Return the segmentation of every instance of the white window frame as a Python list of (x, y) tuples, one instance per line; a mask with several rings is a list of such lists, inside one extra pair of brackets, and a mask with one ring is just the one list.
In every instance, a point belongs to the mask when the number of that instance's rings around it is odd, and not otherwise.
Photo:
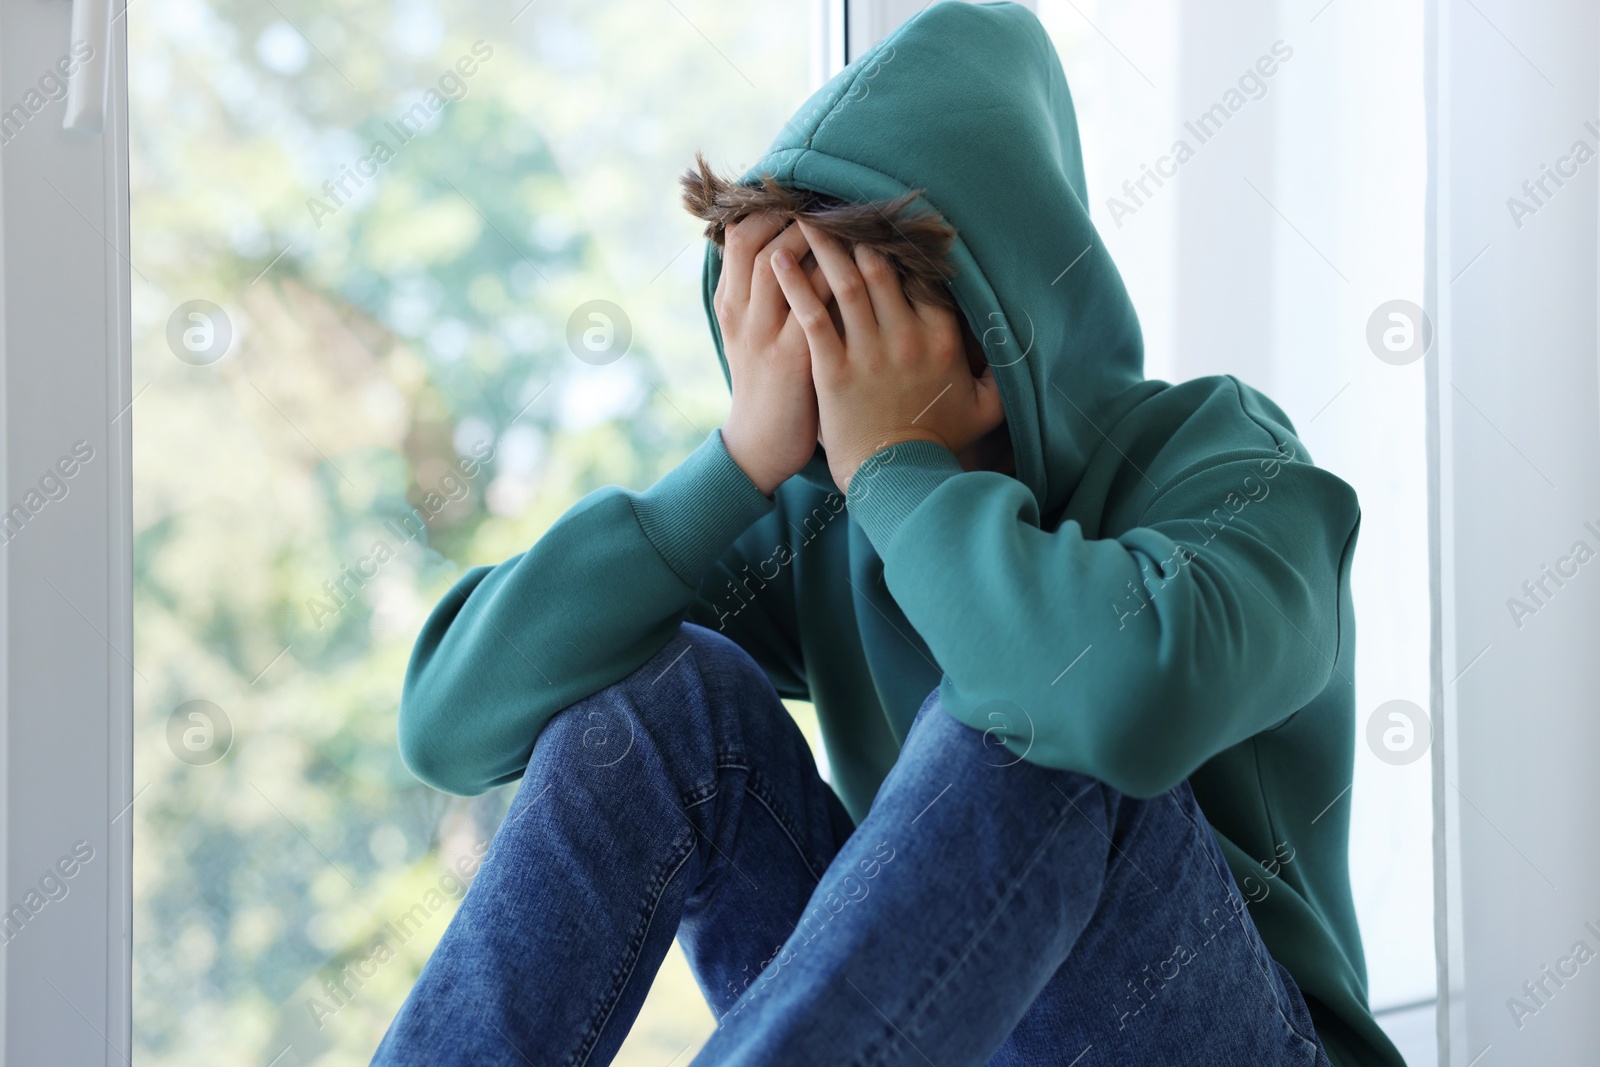
[[(133, 651), (131, 602), (130, 311), (124, 0), (77, 0), (77, 34), (87, 34), (95, 54), (68, 79), (92, 129), (63, 129), (66, 100), (48, 101), (0, 145), (0, 509), (18, 505), (81, 440), (94, 454), (60, 481), (67, 493), (15, 523), (0, 555), (0, 907), (24, 906), (52, 872), (67, 894), (44, 902), (0, 949), (0, 1064), (121, 1064), (131, 1055), (131, 855)], [(73, 5), (62, 3), (0, 4), (0, 110), (23, 105), (74, 39)], [(69, 878), (54, 869), (80, 842), (94, 853), (85, 863), (67, 859)], [(105, 76), (104, 119), (98, 122), (97, 76)]]
[(1590, 161), (1518, 228), (1508, 209), (1511, 196), (1530, 202), (1521, 186), (1586, 138), (1600, 98), (1600, 13), (1584, 0), (1558, 0), (1532, 8), (1459, 0), (1429, 0), (1430, 223), (1427, 304), (1438, 338), (1428, 358), (1433, 674), (1435, 858), (1440, 1065), (1591, 1064), (1600, 1030), (1600, 980), (1568, 976), (1518, 1028), (1509, 1009), (1511, 997), (1531, 1003), (1522, 983), (1540, 981), (1581, 940), (1600, 952), (1600, 861), (1592, 847), (1600, 817), (1600, 777), (1593, 772), (1600, 731), (1593, 709), (1600, 673), (1592, 642), (1600, 627), (1600, 583), (1579, 572), (1517, 629), (1507, 602), (1580, 539), (1597, 546), (1584, 521), (1600, 522), (1600, 324), (1595, 319), (1600, 266), (1600, 204)]

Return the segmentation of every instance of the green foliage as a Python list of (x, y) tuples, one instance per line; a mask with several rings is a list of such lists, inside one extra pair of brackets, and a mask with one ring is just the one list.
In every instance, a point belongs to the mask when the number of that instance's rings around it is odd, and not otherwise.
[[(397, 758), (394, 722), (410, 643), (430, 608), (465, 568), (519, 552), (582, 494), (608, 481), (645, 486), (719, 423), (726, 399), (700, 309), (698, 227), (677, 208), (675, 176), (701, 146), (733, 166), (752, 159), (807, 91), (807, 4), (613, 2), (523, 10), (490, 0), (296, 1), (148, 0), (130, 9), (135, 381), (136, 707), (135, 1058), (146, 1065), (251, 1063), (363, 1065), (447, 921), (453, 902), (331, 1017), (312, 1018), (323, 979), (366, 952), (386, 916), (411, 905), (461, 854), (493, 832), (508, 800), (504, 790), (473, 800), (444, 797), (416, 783)], [(625, 1054), (661, 1064), (710, 1027), (698, 994), (675, 956)], [(181, 363), (165, 345), (167, 316), (191, 298), (221, 304), (236, 330), (233, 350), (211, 367)], [(613, 364), (591, 367), (568, 350), (567, 319), (581, 302), (611, 299), (631, 318), (633, 347)], [(180, 762), (168, 746), (168, 717), (194, 698), (222, 706), (234, 729), (231, 749), (209, 766)], [(390, 128), (481, 40), (493, 53), (404, 145)], [(383, 138), (393, 155), (335, 205), (326, 191)], [(479, 446), (494, 452), (470, 477), (460, 467)], [(426, 532), (407, 537), (404, 522), (421, 511)]]

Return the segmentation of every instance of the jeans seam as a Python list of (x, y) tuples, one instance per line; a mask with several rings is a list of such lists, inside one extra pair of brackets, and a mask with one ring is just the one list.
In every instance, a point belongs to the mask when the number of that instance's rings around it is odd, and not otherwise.
[(661, 899), (670, 883), (694, 852), (695, 836), (691, 833), (680, 840), (676, 854), (670, 854), (658, 870), (657, 876), (647, 888), (639, 920), (614, 974), (611, 988), (601, 1001), (584, 1039), (567, 1062), (570, 1067), (585, 1067), (625, 988), (632, 977)]
[(789, 819), (774, 796), (768, 797), (764, 781), (756, 772), (746, 772), (745, 789), (771, 816), (788, 839), (815, 882), (820, 882), (823, 872), (819, 871), (800, 843), (798, 830)]
[(699, 807), (708, 800), (714, 800), (722, 790), (722, 771), (743, 771), (748, 774), (750, 768), (744, 762), (744, 753), (739, 752), (718, 753), (716, 774), (710, 781), (678, 794), (678, 800), (682, 801), (685, 811)]
[[(1050, 831), (1035, 849), (990, 912), (982, 926), (971, 936), (948, 970), (921, 999), (913, 1008), (906, 1020), (906, 1030), (915, 1031), (917, 1022), (933, 1000), (935, 996), (968, 959), (976, 944), (994, 924), (1010, 899), (1014, 897), (1022, 883), (1060, 833), (1072, 808), (1073, 801), (1069, 801), (1069, 806), (1059, 811)], [(860, 1062), (864, 1064), (880, 1063), (889, 1045), (888, 1039), (890, 1030), (912, 1043), (910, 1035), (904, 1032), (885, 1017), (890, 1029), (882, 1032), (878, 1044), (883, 1051), (873, 1052), (870, 1061), (865, 1055)], [(1092, 783), (1079, 792), (1078, 799), (1087, 794), (1097, 783)]]
[[(1268, 966), (1262, 975), (1267, 983), (1266, 996), (1280, 1020), (1292, 1035), (1315, 1046), (1316, 1042), (1301, 1033), (1271, 990), (1271, 976), (1276, 973), (1273, 969), (1277, 964), (1263, 942), (1258, 945), (1259, 937), (1252, 938), (1244, 925), (1244, 918), (1248, 911), (1247, 907), (1235, 915), (1241, 934), (1245, 938), (1253, 956), (1259, 964), (1261, 955), (1265, 954)], [(1225, 892), (1231, 906), (1233, 898), (1232, 893), (1227, 892), (1232, 876), (1224, 877), (1210, 848), (1202, 841), (1201, 848)], [(1197, 833), (1211, 834), (1209, 828), (1201, 827), (1188, 812), (1174, 793), (1168, 793)]]
[(715, 797), (720, 792), (720, 774), (727, 769), (749, 772), (748, 760), (743, 753), (735, 750), (718, 751), (715, 761), (714, 777), (710, 781), (680, 793), (680, 801), (686, 810), (696, 807)]
[(1288, 969), (1274, 959), (1273, 963), (1284, 981), (1286, 994), (1300, 1000), (1302, 1008), (1306, 1013), (1312, 1031), (1310, 1035), (1301, 1030), (1292, 1017), (1284, 1019), (1292, 1034), (1301, 1040), (1313, 1051), (1326, 1055), (1326, 1051), (1319, 1038), (1315, 1036), (1314, 1022), (1309, 1018), (1309, 1009), (1305, 1006), (1303, 994), (1299, 991), (1297, 982), (1290, 988), (1293, 978)]

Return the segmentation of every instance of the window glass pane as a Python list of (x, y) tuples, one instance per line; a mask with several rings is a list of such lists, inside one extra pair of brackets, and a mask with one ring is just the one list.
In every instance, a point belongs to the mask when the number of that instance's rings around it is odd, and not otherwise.
[[(701, 310), (699, 227), (679, 208), (676, 178), (699, 147), (729, 169), (752, 162), (810, 88), (810, 3), (625, 0), (586, 5), (464, 0), (275, 0), (147, 0), (130, 8), (136, 565), (135, 1054), (141, 1064), (365, 1064), (461, 894), (453, 866), (491, 835), (509, 798), (505, 790), (466, 802), (425, 789), (406, 772), (395, 749), (396, 707), (407, 654), (427, 611), (466, 566), (498, 561), (528, 545), (583, 493), (606, 482), (646, 486), (721, 423), (727, 399)], [(663, 1065), (711, 1027), (682, 959), (674, 957), (621, 1062)]]

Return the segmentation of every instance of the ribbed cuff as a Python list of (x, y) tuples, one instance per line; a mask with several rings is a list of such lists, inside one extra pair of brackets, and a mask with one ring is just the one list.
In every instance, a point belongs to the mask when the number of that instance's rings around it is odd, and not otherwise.
[(902, 523), (943, 481), (964, 472), (955, 455), (943, 446), (923, 441), (909, 441), (887, 447), (865, 461), (851, 478), (846, 498), (849, 513), (862, 528), (881, 557), (885, 557)]
[(681, 463), (666, 474), (649, 489), (634, 498), (633, 507), (642, 530), (679, 578), (692, 587), (698, 585), (706, 571), (731, 545), (736, 538), (775, 506), (773, 499), (766, 497), (729, 455), (718, 429)]

